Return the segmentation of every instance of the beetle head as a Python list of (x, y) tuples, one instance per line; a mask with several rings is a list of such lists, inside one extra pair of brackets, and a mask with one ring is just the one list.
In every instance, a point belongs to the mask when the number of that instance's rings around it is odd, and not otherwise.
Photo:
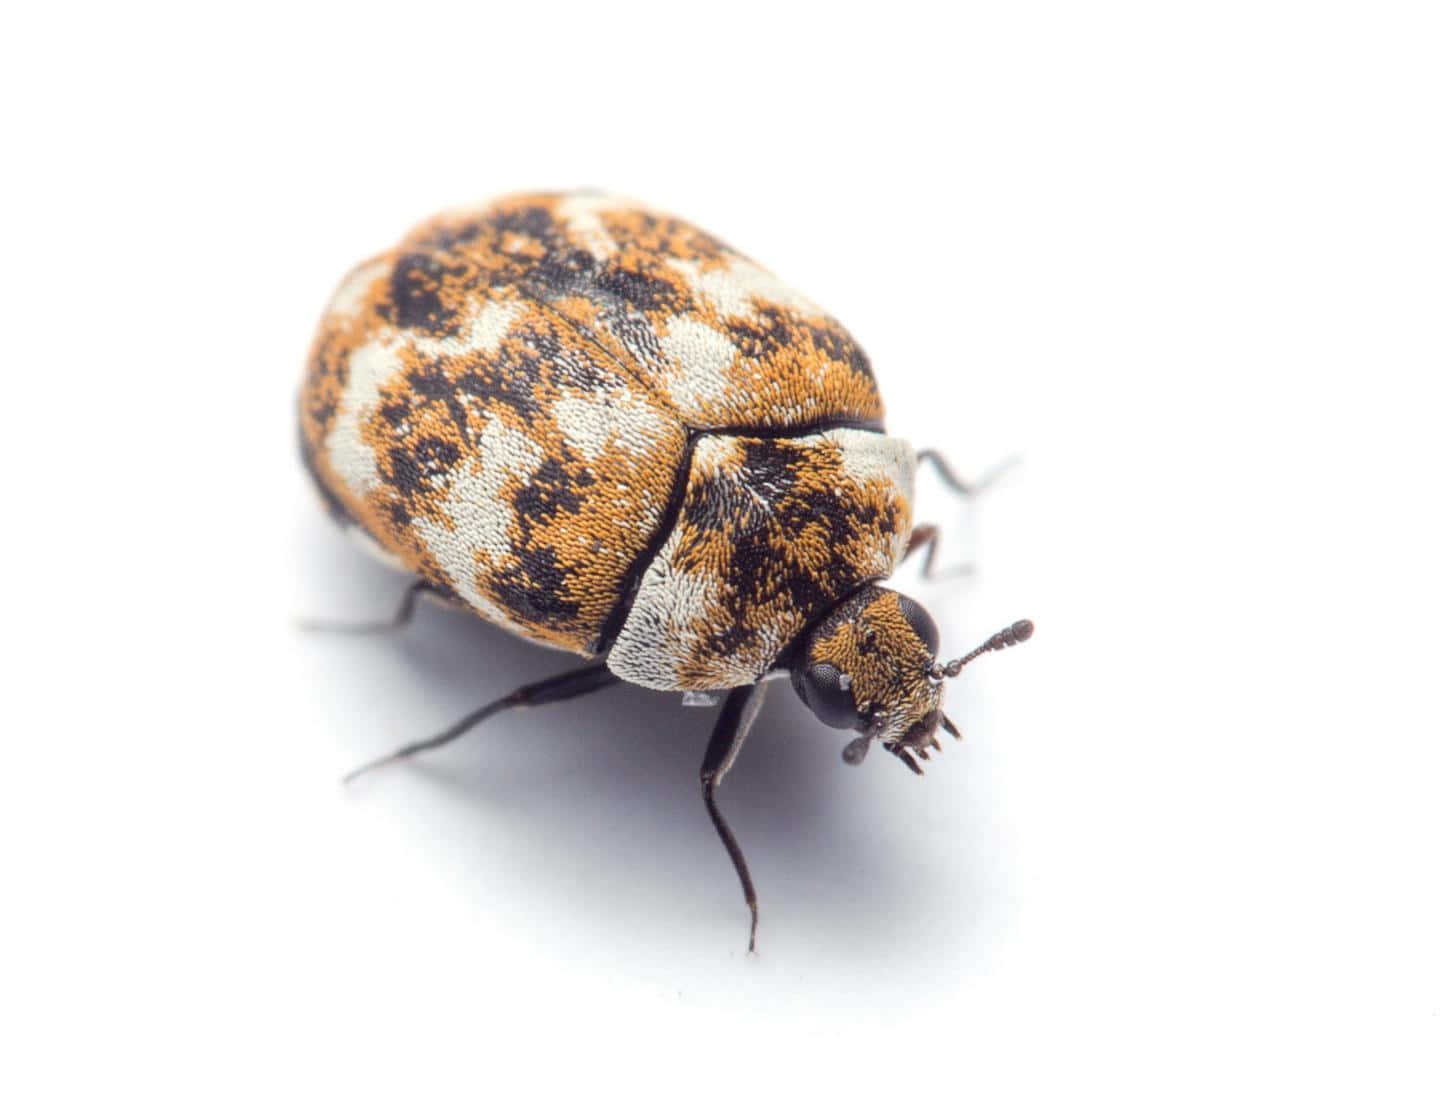
[(843, 754), (848, 763), (860, 763), (874, 740), (918, 770), (912, 750), (924, 757), (942, 720), (943, 680), (934, 675), (939, 635), (932, 619), (918, 603), (891, 590), (871, 586), (840, 603), (815, 626), (791, 678), (802, 701), (828, 726), (859, 731), (862, 735), (847, 746)]
[(954, 676), (977, 655), (1025, 640), (1034, 631), (1030, 621), (1020, 621), (996, 635), (961, 660), (938, 661), (938, 632), (934, 621), (918, 603), (891, 590), (871, 585), (837, 605), (815, 625), (790, 676), (802, 701), (827, 725), (861, 732), (843, 751), (844, 760), (857, 765), (875, 740), (920, 774), (918, 759), (929, 759), (929, 748), (941, 749), (935, 735), (940, 727), (958, 738), (958, 731), (941, 710), (945, 679)]

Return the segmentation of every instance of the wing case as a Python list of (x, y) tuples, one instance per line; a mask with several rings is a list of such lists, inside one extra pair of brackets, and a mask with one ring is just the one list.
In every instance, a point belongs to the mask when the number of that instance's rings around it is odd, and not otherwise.
[[(412, 232), (405, 248), (420, 271), (435, 270), (437, 284), (514, 285), (567, 319), (628, 368), (692, 430), (748, 427), (783, 430), (843, 419), (878, 424), (884, 412), (867, 356), (847, 330), (813, 303), (743, 255), (693, 225), (626, 200), (599, 193), (521, 195), (502, 199), (481, 210), (447, 213)], [(437, 291), (440, 315), (452, 312), (442, 289)]]
[(576, 652), (588, 652), (614, 605), (632, 564), (658, 529), (685, 454), (686, 431), (672, 412), (590, 338), (515, 287), (454, 281), (431, 256), (421, 262), (404, 251), (361, 266), (346, 280), (330, 305), (315, 344), (300, 400), (304, 457), (333, 507), (411, 571), (466, 603), (479, 614), (527, 638)]

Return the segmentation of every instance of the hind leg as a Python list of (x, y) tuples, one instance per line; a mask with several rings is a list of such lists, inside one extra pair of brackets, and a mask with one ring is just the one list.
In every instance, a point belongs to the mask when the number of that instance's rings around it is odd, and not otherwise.
[(521, 687), (511, 693), (476, 710), (436, 736), (408, 744), (394, 752), (367, 763), (346, 775), (344, 781), (349, 782), (365, 772), (447, 744), (497, 713), (510, 709), (533, 707), (566, 700), (592, 692), (621, 681), (603, 664), (572, 671)]

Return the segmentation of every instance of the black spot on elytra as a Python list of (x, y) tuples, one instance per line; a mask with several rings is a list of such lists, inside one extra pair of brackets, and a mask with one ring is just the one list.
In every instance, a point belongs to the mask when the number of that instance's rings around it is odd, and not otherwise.
[(789, 318), (776, 307), (760, 304), (754, 310), (749, 318), (728, 318), (725, 325), (727, 334), (742, 356), (752, 359), (763, 359), (778, 350), (791, 344), (794, 336)]
[(411, 372), (406, 380), (413, 393), (426, 400), (443, 400), (453, 394), (453, 385), (437, 365), (432, 364), (423, 369)]
[(527, 286), (537, 291), (542, 300), (552, 302), (575, 292), (588, 293), (594, 282), (595, 258), (585, 250), (557, 249), (530, 264), (523, 279)]
[(456, 381), (456, 391), (472, 397), (484, 404), (491, 402), (502, 402), (525, 420), (532, 420), (541, 410), (534, 400), (535, 368), (526, 368), (524, 362), (507, 361), (487, 366), (480, 370), (463, 374)]
[(414, 458), (421, 473), (428, 479), (448, 473), (462, 457), (461, 448), (449, 441), (435, 437), (425, 437), (417, 443), (414, 453)]
[(594, 278), (595, 292), (601, 301), (608, 304), (620, 303), (641, 311), (664, 311), (674, 314), (688, 307), (688, 298), (672, 283), (657, 274), (615, 266), (600, 271)]
[(467, 245), (479, 237), (483, 226), (477, 222), (471, 221), (455, 226), (444, 226), (431, 230), (417, 243), (421, 246), (446, 251)]
[(407, 499), (419, 491), (430, 486), (434, 479), (451, 471), (463, 457), (462, 447), (449, 439), (431, 436), (420, 439), (412, 449), (403, 445), (392, 446), (388, 454), (386, 480)]
[(411, 373), (406, 381), (412, 393), (424, 401), (438, 401), (445, 406), (457, 434), (463, 435), (468, 429), (468, 421), (465, 407), (457, 397), (455, 385), (442, 369), (438, 362), (433, 362), (425, 368)]
[(424, 472), (405, 446), (394, 446), (389, 450), (386, 475), (387, 482), (407, 498), (411, 496), (422, 487)]
[(602, 315), (601, 320), (608, 330), (618, 338), (625, 349), (644, 364), (650, 366), (660, 365), (662, 357), (662, 348), (658, 337), (647, 319), (639, 313), (607, 312)]
[(592, 360), (590, 356), (547, 329), (524, 328), (512, 334), (518, 343), (506, 350), (507, 358), (516, 365), (525, 379), (533, 383), (547, 382), (560, 386), (569, 386), (585, 391), (597, 391), (610, 385), (612, 375)]
[(775, 306), (759, 302), (748, 319), (729, 319), (726, 323), (726, 331), (741, 354), (749, 359), (763, 359), (781, 349), (799, 345), (806, 340), (829, 361), (845, 365), (873, 381), (873, 371), (868, 357), (851, 335), (836, 323), (828, 321), (818, 325)]
[(491, 221), (493, 227), (498, 233), (513, 232), (541, 241), (549, 246), (560, 242), (557, 228), (549, 210), (538, 206), (531, 206), (519, 209), (503, 211), (495, 215)]
[(832, 361), (845, 364), (873, 381), (873, 372), (868, 356), (848, 332), (833, 323), (818, 327), (802, 320), (797, 325), (808, 337), (816, 348)]
[(499, 605), (514, 615), (535, 623), (547, 625), (572, 618), (578, 614), (578, 604), (566, 598), (566, 571), (558, 564), (553, 548), (542, 547), (526, 551), (523, 566), (518, 569), (509, 569), (490, 577), (491, 594)]
[(434, 333), (444, 332), (454, 327), (455, 313), (444, 306), (440, 293), (445, 276), (456, 273), (435, 256), (421, 253), (409, 253), (399, 259), (392, 270), (386, 314), (398, 327), (417, 329)]
[(652, 213), (646, 212), (635, 215), (642, 233), (641, 240), (654, 237), (658, 244), (658, 255), (689, 255), (693, 253), (708, 257), (728, 255), (744, 259), (724, 242), (713, 236), (674, 218), (658, 216)]
[(582, 504), (582, 495), (576, 490), (594, 484), (594, 476), (586, 472), (575, 478), (565, 471), (560, 462), (553, 458), (546, 458), (524, 486), (515, 495), (512, 505), (522, 529), (528, 533), (532, 525), (549, 523), (560, 510), (572, 514), (579, 511)]
[(411, 411), (409, 403), (403, 400), (385, 403), (380, 409), (380, 413), (386, 424), (392, 428), (397, 427), (408, 419)]

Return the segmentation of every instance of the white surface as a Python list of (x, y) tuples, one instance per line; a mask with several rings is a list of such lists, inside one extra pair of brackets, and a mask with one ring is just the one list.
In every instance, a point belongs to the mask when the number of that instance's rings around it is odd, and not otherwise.
[[(1436, 28), (1425, 4), (1018, 5), (951, 11), (902, 5), (793, 18), (781, 7), (454, 6), (26, 9), (6, 18), (4, 268), (9, 602), (0, 832), (5, 884), (0, 1105), (8, 1112), (783, 1111), (1433, 1112), (1440, 1101), (1435, 702)], [(292, 615), (370, 617), (391, 608), (402, 582), (349, 548), (312, 502), (295, 456), (291, 400), (313, 321), (344, 271), (434, 209), (518, 187), (597, 184), (649, 199), (709, 226), (846, 320), (872, 353), (899, 433), (947, 448), (970, 474), (1018, 450), (1026, 459), (971, 520), (930, 483), (919, 494), (954, 560), (977, 557), (978, 578), (920, 588), (954, 653), (1026, 614), (1036, 639), (967, 670), (949, 708), (967, 735), (918, 781), (884, 754), (847, 769), (840, 735), (814, 722), (780, 683), (723, 794), (761, 889), (760, 955), (746, 958), (740, 892), (702, 811), (695, 776), (713, 712), (623, 689), (495, 723), (446, 753), (340, 790), (343, 770), (568, 661), (430, 607), (400, 638), (344, 641), (295, 633)]]

